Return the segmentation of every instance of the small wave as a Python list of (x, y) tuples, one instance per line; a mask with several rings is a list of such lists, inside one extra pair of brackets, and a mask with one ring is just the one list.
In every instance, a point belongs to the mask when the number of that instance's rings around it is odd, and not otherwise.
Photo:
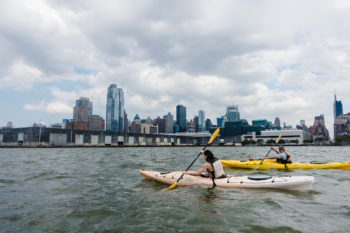
[(141, 163), (125, 163), (120, 166), (122, 168), (127, 168), (138, 169), (145, 166), (145, 164)]
[(277, 233), (284, 232), (295, 233), (299, 233), (302, 231), (299, 231), (287, 226), (281, 226), (273, 228), (266, 227), (257, 225), (248, 225), (248, 229), (245, 229), (240, 232), (242, 232), (246, 233), (251, 232), (260, 232), (265, 233), (263, 232), (270, 233)]
[(97, 216), (100, 218), (105, 216), (109, 216), (114, 215), (117, 213), (114, 211), (106, 208), (102, 208), (100, 209), (82, 210), (76, 209), (67, 214), (66, 217), (75, 219), (78, 218), (87, 218), (95, 216)]
[(4, 186), (9, 184), (13, 184), (16, 182), (14, 180), (0, 179), (0, 186)]
[(278, 203), (272, 199), (267, 199), (263, 202), (266, 202), (264, 203), (271, 207), (279, 209), (283, 209), (282, 208), (279, 203)]
[(23, 180), (27, 181), (32, 180), (39, 179), (52, 176), (54, 173), (55, 175), (55, 171), (51, 170), (46, 170), (48, 171), (44, 171), (37, 174), (35, 174)]

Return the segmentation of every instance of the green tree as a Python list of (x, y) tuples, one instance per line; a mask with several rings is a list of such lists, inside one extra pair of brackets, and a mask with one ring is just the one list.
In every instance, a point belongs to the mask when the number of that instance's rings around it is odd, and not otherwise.
[(286, 142), (284, 139), (280, 139), (278, 143), (283, 144), (287, 143)]
[(303, 142), (304, 144), (313, 143), (313, 140), (311, 139), (305, 139)]
[(275, 144), (275, 140), (271, 139), (270, 139), (266, 141), (267, 146), (268, 145)]
[(322, 137), (316, 137), (314, 140), (315, 143), (317, 144), (321, 144), (325, 142), (325, 139)]
[(263, 145), (264, 144), (264, 140), (262, 139), (258, 139), (257, 142), (258, 145)]
[(242, 143), (243, 147), (245, 145), (247, 145), (249, 144), (249, 140), (245, 139)]
[(250, 144), (254, 144), (252, 145), (256, 144), (256, 141), (251, 139), (250, 142)]
[(336, 136), (335, 139), (335, 144), (338, 145), (349, 144), (350, 142), (350, 135), (344, 135), (340, 136)]
[(296, 139), (294, 140), (290, 140), (290, 143), (293, 143), (298, 144), (300, 142)]

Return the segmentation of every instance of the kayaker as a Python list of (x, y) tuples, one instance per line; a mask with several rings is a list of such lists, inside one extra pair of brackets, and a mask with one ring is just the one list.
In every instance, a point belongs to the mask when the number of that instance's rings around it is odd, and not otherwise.
[(276, 159), (276, 162), (284, 164), (291, 163), (292, 163), (290, 154), (287, 152), (285, 150), (283, 145), (281, 145), (280, 147), (279, 145), (279, 150), (277, 150), (272, 146), (271, 145), (271, 149), (277, 153), (278, 154), (277, 156), (269, 157), (265, 157), (265, 159)]
[(201, 150), (200, 152), (203, 156), (203, 159), (206, 161), (201, 168), (197, 171), (188, 171), (183, 173), (185, 174), (197, 176), (203, 176), (202, 172), (208, 172), (210, 178), (215, 179), (225, 178), (226, 176), (224, 172), (223, 167), (221, 162), (218, 158), (214, 157), (213, 153), (209, 150), (204, 150), (206, 151)]

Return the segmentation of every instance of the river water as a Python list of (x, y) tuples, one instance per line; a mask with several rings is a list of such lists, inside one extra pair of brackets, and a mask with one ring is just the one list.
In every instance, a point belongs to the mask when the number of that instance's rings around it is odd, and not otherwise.
[[(350, 232), (350, 171), (338, 170), (299, 170), (289, 171), (289, 175), (315, 175), (315, 183), (311, 191), (292, 191), (257, 189), (228, 189), (200, 187), (179, 187), (170, 191), (161, 191), (169, 186), (143, 179), (139, 173), (139, 169), (163, 171), (185, 170), (199, 152), (199, 147), (154, 147), (150, 148), (62, 148), (40, 149), (0, 149), (0, 232), (338, 232)], [(323, 147), (287, 147), (294, 161), (350, 161), (350, 147)], [(243, 159), (264, 157), (269, 147), (212, 147), (211, 149), (217, 157), (224, 159)], [(253, 174), (248, 170), (226, 169), (227, 174), (242, 175)], [(286, 174), (284, 171), (269, 170), (258, 173), (272, 175)], [(197, 170), (203, 162), (201, 156), (191, 170)]]

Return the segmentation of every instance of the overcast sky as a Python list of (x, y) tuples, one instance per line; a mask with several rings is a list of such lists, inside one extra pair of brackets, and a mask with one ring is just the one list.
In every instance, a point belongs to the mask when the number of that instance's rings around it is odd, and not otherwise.
[(345, 113), (349, 112), (350, 94), (350, 1), (285, 1), (281, 0), (271, 1), (256, 0), (228, 1), (115, 1), (82, 1), (0, 0), (0, 126), (4, 126), (11, 120), (15, 127), (30, 126), (35, 122), (56, 123), (65, 118), (72, 118), (75, 100), (81, 97), (89, 97), (93, 101), (94, 113), (105, 117), (107, 87), (113, 83), (124, 90), (126, 111), (132, 120), (137, 112), (141, 118), (162, 116), (170, 112), (175, 115), (176, 104), (184, 104), (187, 108), (187, 119), (193, 118), (201, 108), (216, 125), (216, 118), (225, 114), (227, 105), (237, 104), (242, 118), (247, 120), (262, 119), (273, 121), (276, 116), (283, 122), (294, 127), (303, 119), (308, 126), (312, 125), (316, 115), (324, 114), (328, 129), (333, 137), (333, 111), (334, 91), (342, 102)]

